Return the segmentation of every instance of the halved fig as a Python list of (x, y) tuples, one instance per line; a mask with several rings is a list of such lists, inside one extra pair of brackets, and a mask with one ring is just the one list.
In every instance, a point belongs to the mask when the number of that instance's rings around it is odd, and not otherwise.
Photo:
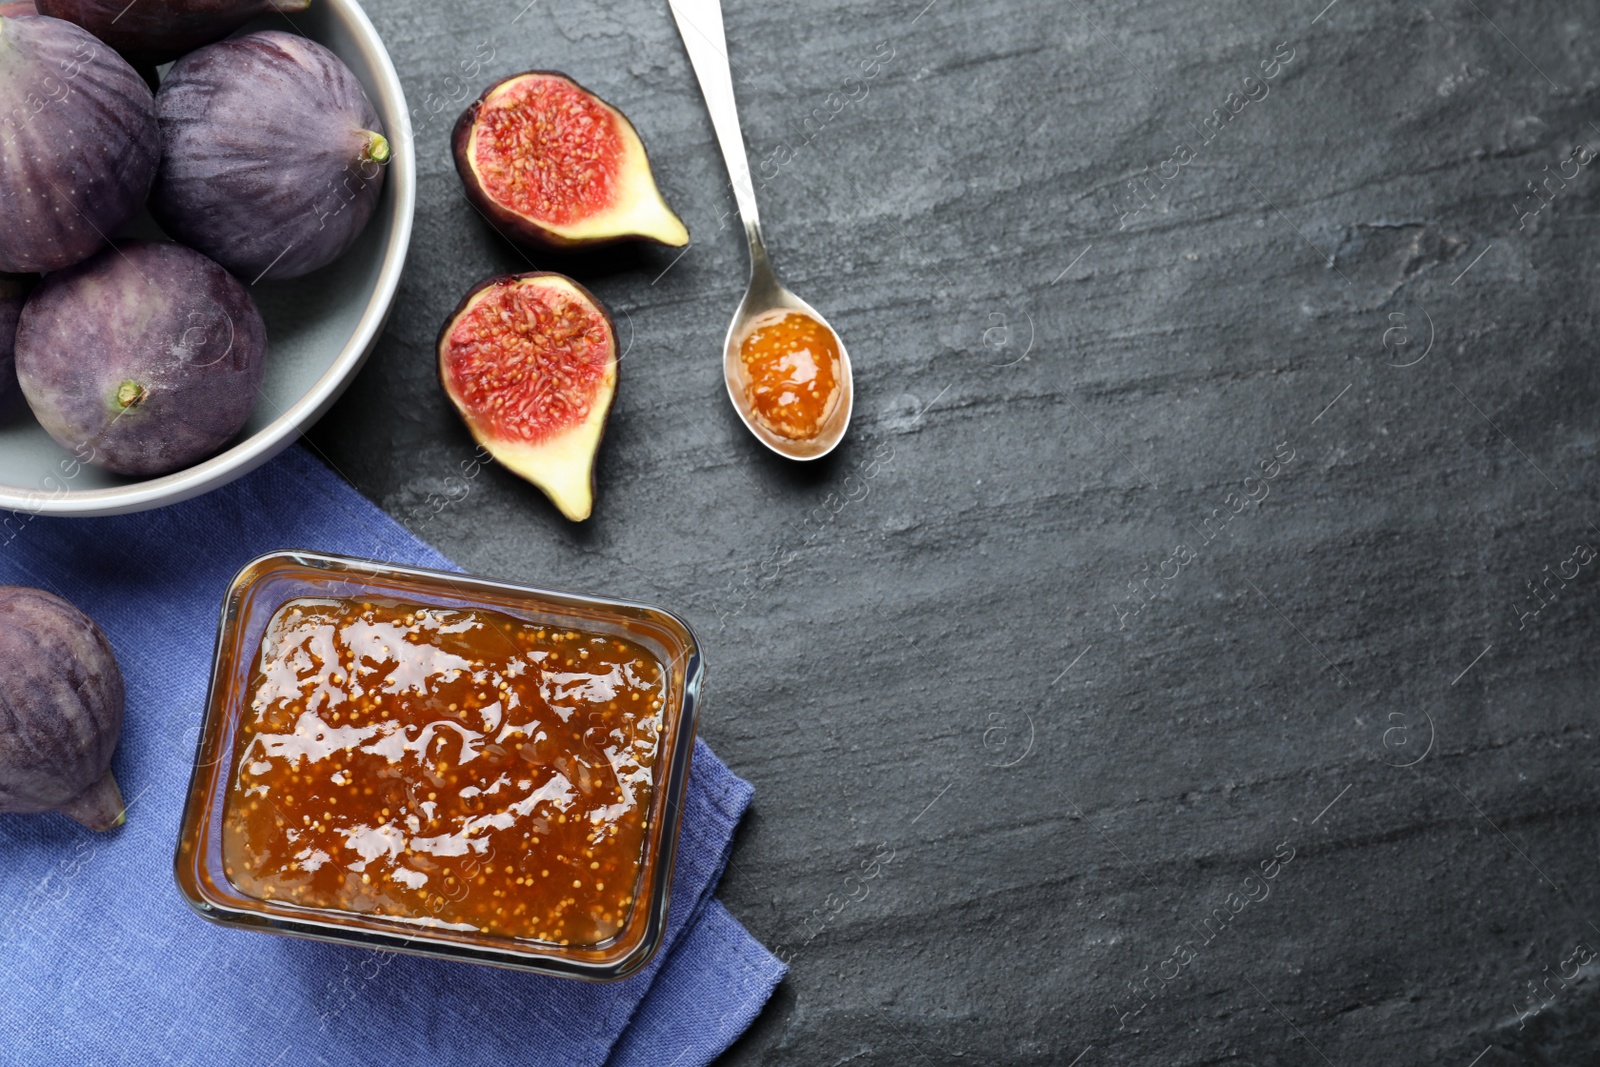
[(472, 289), (445, 323), (437, 344), (442, 385), (476, 440), (499, 462), (540, 488), (569, 520), (580, 521), (590, 516), (593, 500), (593, 463), (615, 393), (618, 357), (614, 325), (608, 312), (590, 292), (570, 278), (548, 271), (490, 278)]
[(642, 239), (677, 248), (688, 244), (688, 230), (660, 195), (638, 133), (623, 114), (561, 73), (533, 70), (491, 85), (459, 118), (453, 134), (453, 149), (457, 168), (470, 199), (494, 225), (510, 238), (554, 251), (594, 247), (628, 239)]

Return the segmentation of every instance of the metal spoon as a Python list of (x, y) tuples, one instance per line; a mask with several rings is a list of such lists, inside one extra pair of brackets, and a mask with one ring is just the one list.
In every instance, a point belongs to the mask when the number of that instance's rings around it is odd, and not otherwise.
[[(749, 246), (751, 269), (747, 291), (732, 320), (725, 340), (723, 362), (725, 383), (734, 408), (753, 435), (775, 453), (797, 460), (813, 460), (826, 455), (836, 447), (847, 430), (853, 407), (852, 368), (842, 340), (815, 309), (785, 288), (776, 278), (762, 240), (754, 189), (736, 106), (726, 45), (720, 0), (669, 0), (672, 12), (704, 96), (727, 167)], [(801, 441), (774, 434), (754, 420), (748, 409), (739, 347), (754, 317), (775, 309), (789, 309), (808, 315), (829, 329), (838, 343), (840, 360), (837, 403), (816, 436)]]

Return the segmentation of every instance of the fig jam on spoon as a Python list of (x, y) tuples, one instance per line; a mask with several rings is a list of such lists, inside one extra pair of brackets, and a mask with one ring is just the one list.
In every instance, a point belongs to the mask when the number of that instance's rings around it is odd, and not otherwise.
[(821, 315), (777, 281), (762, 240), (757, 206), (735, 102), (725, 40), (720, 0), (670, 0), (672, 11), (707, 104), (726, 163), (749, 245), (752, 272), (747, 291), (730, 325), (724, 345), (724, 375), (730, 398), (744, 423), (761, 442), (776, 453), (795, 460), (815, 460), (833, 451), (846, 432), (853, 407), (852, 369), (843, 343)]

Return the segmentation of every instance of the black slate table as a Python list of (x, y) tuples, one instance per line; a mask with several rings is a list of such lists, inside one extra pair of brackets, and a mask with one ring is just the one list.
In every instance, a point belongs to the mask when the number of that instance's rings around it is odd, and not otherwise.
[[(721, 895), (793, 970), (728, 1064), (1579, 1065), (1600, 1058), (1594, 644), (1600, 612), (1600, 379), (1594, 367), (1600, 7), (1572, 0), (1530, 7), (1494, 0), (1191, 3), (1023, 0), (727, 5), (729, 49), (771, 250), (782, 274), (848, 338), (859, 392), (851, 438), (828, 462), (793, 466), (764, 453), (735, 420), (720, 383), (718, 348), (745, 279), (745, 251), (707, 115), (664, 3), (370, 2), (417, 113), (420, 189), (415, 243), (390, 329), (352, 390), (309, 439), (333, 468), (463, 565), (489, 575), (661, 603), (697, 626), (711, 667), (703, 736), (758, 790)], [(476, 456), (435, 382), (433, 338), (452, 305), (480, 277), (535, 267), (574, 273), (614, 308), (627, 349), (589, 523), (568, 524), (536, 490)], [(652, 152), (659, 182), (694, 234), (687, 251), (637, 250), (565, 260), (522, 253), (490, 232), (463, 197), (447, 151), (452, 120), (489, 80), (531, 67), (564, 70), (629, 113)]]

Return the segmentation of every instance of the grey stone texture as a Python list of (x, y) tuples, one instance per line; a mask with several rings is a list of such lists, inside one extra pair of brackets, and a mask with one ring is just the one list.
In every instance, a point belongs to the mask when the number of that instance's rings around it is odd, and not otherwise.
[[(1594, 369), (1600, 6), (1569, 0), (1529, 7), (1496, 0), (1124, 3), (1097, 0), (727, 3), (728, 42), (770, 250), (787, 282), (841, 328), (856, 366), (853, 434), (829, 461), (797, 466), (767, 455), (735, 420), (719, 377), (720, 340), (745, 283), (745, 250), (710, 124), (665, 3), (370, 2), (416, 111), (420, 187), (415, 244), (390, 328), (358, 382), (309, 439), (329, 463), (401, 521), (475, 572), (669, 606), (697, 627), (711, 670), (702, 734), (758, 791), (720, 892), (737, 917), (792, 961), (792, 973), (726, 1064), (1573, 1065), (1600, 1062), (1595, 720), (1600, 582), (1600, 380)], [(436, 385), (434, 335), (462, 293), (485, 275), (537, 268), (573, 273), (613, 309), (627, 349), (589, 523), (569, 524), (531, 486), (484, 462)], [(462, 195), (447, 146), (454, 117), (492, 79), (530, 68), (564, 70), (633, 118), (693, 245), (562, 258), (521, 252), (490, 231)]]

